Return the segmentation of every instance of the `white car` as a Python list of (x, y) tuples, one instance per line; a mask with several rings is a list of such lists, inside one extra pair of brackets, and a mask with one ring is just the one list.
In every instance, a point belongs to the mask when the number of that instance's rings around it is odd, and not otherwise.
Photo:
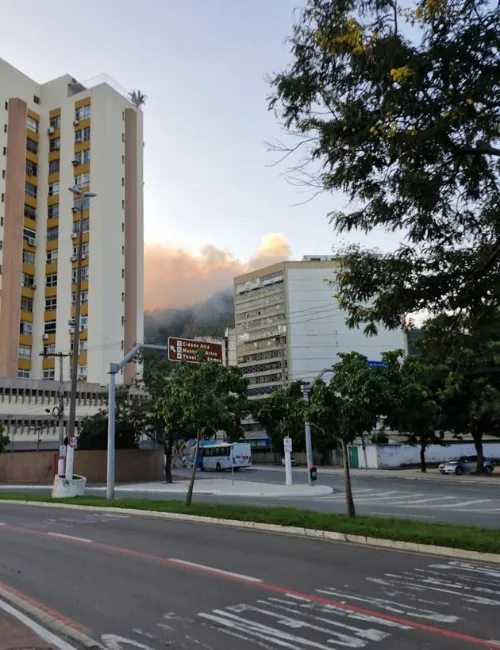
[[(477, 469), (477, 456), (463, 456), (441, 463), (438, 467), (441, 474), (453, 474), (460, 475), (466, 473), (474, 473)], [(484, 470), (486, 474), (491, 474), (494, 470), (494, 464), (492, 460), (485, 458), (484, 461)]]

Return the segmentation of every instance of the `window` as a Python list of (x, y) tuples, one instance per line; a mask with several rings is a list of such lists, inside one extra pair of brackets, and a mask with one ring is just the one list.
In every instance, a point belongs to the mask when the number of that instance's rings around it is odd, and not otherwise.
[(73, 204), (74, 209), (79, 210), (81, 209), (82, 205), (82, 200), (83, 202), (83, 209), (85, 210), (89, 209), (90, 205), (90, 198), (88, 197), (84, 197), (83, 199), (79, 198), (80, 199), (74, 199), (74, 206)]
[(53, 182), (55, 183), (50, 183), (48, 186), (48, 196), (54, 196), (59, 195), (60, 187), (60, 186), (59, 182)]
[(30, 377), (30, 370), (22, 369), (18, 369), (17, 372), (17, 377), (20, 378), (25, 378), (29, 379)]
[(50, 127), (54, 129), (55, 130), (60, 129), (61, 122), (61, 118), (60, 116), (56, 116), (50, 119)]
[(22, 297), (21, 300), (21, 311), (26, 311), (24, 312), (32, 313), (33, 311), (33, 300), (29, 298)]
[(34, 95), (33, 100), (35, 104), (40, 104), (40, 98), (38, 96)]
[(2, 170), (2, 178), (5, 179), (6, 175), (6, 171), (4, 170)]
[(86, 128), (76, 130), (75, 133), (75, 143), (84, 142), (89, 141), (91, 132), (90, 127), (84, 127)]
[(31, 359), (31, 346), (23, 345), (19, 345), (18, 348), (18, 357), (20, 358), (27, 359)]
[(31, 322), (27, 321), (21, 321), (20, 324), (20, 334), (27, 335), (32, 335), (33, 325)]
[(124, 302), (125, 295), (122, 291), (121, 298), (122, 302)]
[(85, 105), (75, 110), (75, 120), (81, 120), (90, 118), (91, 114), (91, 106), (89, 105)]
[(27, 242), (31, 245), (34, 245), (35, 243), (36, 232), (28, 228), (24, 228), (23, 231), (23, 240)]
[[(88, 255), (89, 253), (90, 246), (88, 242), (87, 243), (83, 243), (82, 250), (82, 255)], [(76, 246), (73, 246), (73, 250), (72, 255), (74, 256), (78, 256), (78, 246), (74, 245)]]
[(75, 153), (75, 161), (80, 165), (86, 164), (90, 163), (90, 149), (85, 149), (85, 150)]
[(44, 333), (55, 333), (56, 331), (56, 323), (55, 319), (50, 321), (46, 321), (44, 324)]
[[(84, 219), (81, 223), (82, 223), (82, 232), (88, 232), (89, 230), (89, 221), (88, 219)], [(78, 234), (80, 231), (80, 221), (75, 221), (73, 224), (73, 232)]]
[[(88, 293), (87, 291), (83, 291), (82, 293), (81, 291), (81, 297), (80, 304), (88, 304)], [(76, 302), (76, 294), (74, 293), (72, 293), (72, 304), (75, 304)]]
[(55, 354), (56, 351), (55, 346), (56, 348), (55, 343), (50, 343), (52, 344), (44, 345), (43, 348), (43, 354), (49, 356), (47, 355), (51, 355)]
[(47, 240), (54, 240), (58, 238), (58, 227), (56, 226), (57, 227), (52, 227), (47, 229)]
[[(85, 340), (80, 340), (79, 343), (79, 354), (86, 354), (87, 352), (87, 341)], [(74, 343), (72, 340), (70, 343), (70, 352), (73, 353), (74, 349)]]
[(58, 137), (50, 139), (49, 144), (49, 149), (51, 152), (60, 150), (60, 138)]
[(123, 280), (125, 277), (125, 272), (123, 268), (122, 270), (122, 274), (121, 272), (122, 278)]
[(37, 164), (34, 163), (28, 160), (26, 160), (25, 166), (25, 170), (27, 175), (36, 177), (37, 175)]
[(122, 155), (122, 164), (125, 164), (125, 157), (126, 156)]
[(79, 187), (89, 185), (90, 181), (90, 173), (85, 173), (79, 175), (75, 177), (74, 182), (74, 186)]
[[(82, 271), (81, 278), (82, 276), (82, 281), (88, 280), (89, 274), (89, 269), (88, 267), (84, 267), (83, 269), (82, 267)], [(73, 269), (72, 272), (72, 282), (76, 284), (77, 278), (77, 269)]]
[(38, 152), (38, 143), (30, 138), (27, 138), (26, 143), (26, 149), (32, 153), (35, 154), (39, 153)]
[(49, 174), (59, 173), (60, 169), (60, 159), (55, 159), (57, 160), (49, 161)]
[(53, 311), (57, 309), (57, 297), (51, 297), (45, 299), (45, 311)]
[(122, 229), (121, 227), (122, 231), (123, 233), (125, 229), (125, 225), (122, 221)]
[(27, 129), (35, 133), (38, 133), (39, 125), (38, 121), (30, 116), (27, 116), (27, 121), (26, 123)]
[(54, 274), (48, 274), (46, 277), (46, 287), (56, 287), (57, 285), (57, 273), (52, 273)]
[(125, 185), (125, 180), (123, 176), (122, 178), (122, 187), (126, 186)]
[(25, 193), (30, 196), (34, 198), (38, 197), (37, 196), (37, 186), (33, 184), (26, 181), (25, 184)]
[(24, 216), (31, 219), (36, 219), (36, 211), (33, 207), (26, 204), (24, 206)]
[(125, 135), (126, 134), (122, 133), (122, 142), (125, 142)]
[(48, 207), (48, 219), (57, 218), (59, 217), (59, 204), (55, 204)]
[(52, 369), (44, 369), (43, 372), (43, 379), (46, 380), (55, 380), (55, 369), (51, 368)]
[(24, 273), (22, 273), (21, 280), (22, 286), (26, 288), (33, 288), (34, 284), (34, 276)]
[(35, 254), (31, 252), (27, 251), (23, 251), (23, 263), (25, 264), (29, 264), (34, 265), (35, 263)]
[(58, 258), (58, 251), (57, 249), (53, 249), (46, 252), (46, 263), (49, 264), (53, 264), (57, 262)]
[(122, 255), (126, 254), (125, 253), (125, 246), (122, 246)]
[(84, 366), (78, 366), (78, 378), (81, 379), (86, 379), (87, 373), (87, 367), (86, 365)]

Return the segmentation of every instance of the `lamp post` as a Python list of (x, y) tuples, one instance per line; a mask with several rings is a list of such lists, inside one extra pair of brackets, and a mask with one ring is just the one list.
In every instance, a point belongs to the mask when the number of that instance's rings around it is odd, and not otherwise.
[[(78, 376), (79, 341), (80, 329), (80, 311), (82, 275), (83, 230), (83, 219), (85, 199), (95, 198), (96, 194), (92, 192), (83, 192), (76, 186), (67, 189), (76, 197), (80, 199), (79, 233), (77, 253), (77, 263), (76, 286), (74, 326), (73, 348), (71, 374), (71, 389), (68, 428), (68, 438), (75, 436), (76, 405), (76, 399)], [(68, 478), (68, 466), (66, 469), (66, 478)], [(69, 473), (72, 479), (72, 466)]]

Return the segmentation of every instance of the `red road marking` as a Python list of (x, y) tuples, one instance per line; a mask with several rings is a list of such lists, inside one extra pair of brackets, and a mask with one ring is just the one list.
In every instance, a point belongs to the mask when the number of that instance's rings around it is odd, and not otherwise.
[[(429, 625), (379, 612), (375, 610), (371, 610), (327, 598), (293, 590), (283, 587), (263, 582), (252, 582), (236, 576), (222, 574), (219, 570), (195, 566), (180, 565), (177, 561), (147, 553), (94, 541), (91, 543), (79, 541), (78, 538), (66, 538), (50, 536), (49, 533), (6, 524), (1, 527), (2, 531), (8, 529), (18, 532), (27, 533), (76, 544), (89, 549), (93, 547), (120, 554), (139, 558), (184, 570), (208, 574), (222, 579), (229, 580), (268, 591), (281, 594), (289, 594), (296, 597), (318, 603), (332, 606), (347, 611), (375, 617), (446, 638), (462, 641), (472, 644), (490, 648), (500, 648), (500, 643), (486, 640), (458, 632)], [(61, 617), (47, 610), (51, 615)], [(78, 624), (70, 622), (73, 627)], [(44, 608), (37, 603), (37, 607)]]

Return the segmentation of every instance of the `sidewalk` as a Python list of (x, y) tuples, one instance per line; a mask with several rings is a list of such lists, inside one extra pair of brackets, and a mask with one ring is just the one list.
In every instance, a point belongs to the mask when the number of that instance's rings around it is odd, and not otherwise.
[[(369, 477), (401, 479), (443, 481), (447, 481), (455, 483), (498, 485), (500, 488), (500, 471), (499, 467), (491, 476), (480, 476), (473, 474), (465, 474), (460, 476), (450, 475), (444, 475), (439, 472), (437, 468), (429, 468), (426, 473), (422, 473), (418, 468), (400, 469), (356, 469), (350, 468), (351, 477)], [(321, 466), (317, 466), (318, 476), (325, 475), (343, 475), (343, 470), (341, 467)], [(284, 468), (272, 465), (254, 465), (252, 469), (260, 471), (263, 470), (284, 473)], [(293, 468), (293, 472), (307, 472), (307, 468), (299, 466)]]
[[(267, 483), (237, 480), (233, 482), (229, 479), (202, 479), (198, 482), (198, 475), (194, 487), (194, 494), (205, 495), (276, 498), (281, 497), (314, 497), (330, 495), (334, 492), (333, 488), (327, 486), (317, 485), (311, 486), (302, 484), (298, 485), (287, 486), (283, 483)], [(147, 493), (151, 492), (167, 494), (186, 494), (188, 487), (188, 481), (183, 481), (178, 483), (168, 484), (161, 482), (122, 484), (115, 486), (115, 493), (128, 492)], [(104, 492), (106, 488), (94, 488)]]
[(55, 646), (49, 645), (27, 627), (20, 622), (15, 618), (0, 610), (0, 650), (55, 650)]

